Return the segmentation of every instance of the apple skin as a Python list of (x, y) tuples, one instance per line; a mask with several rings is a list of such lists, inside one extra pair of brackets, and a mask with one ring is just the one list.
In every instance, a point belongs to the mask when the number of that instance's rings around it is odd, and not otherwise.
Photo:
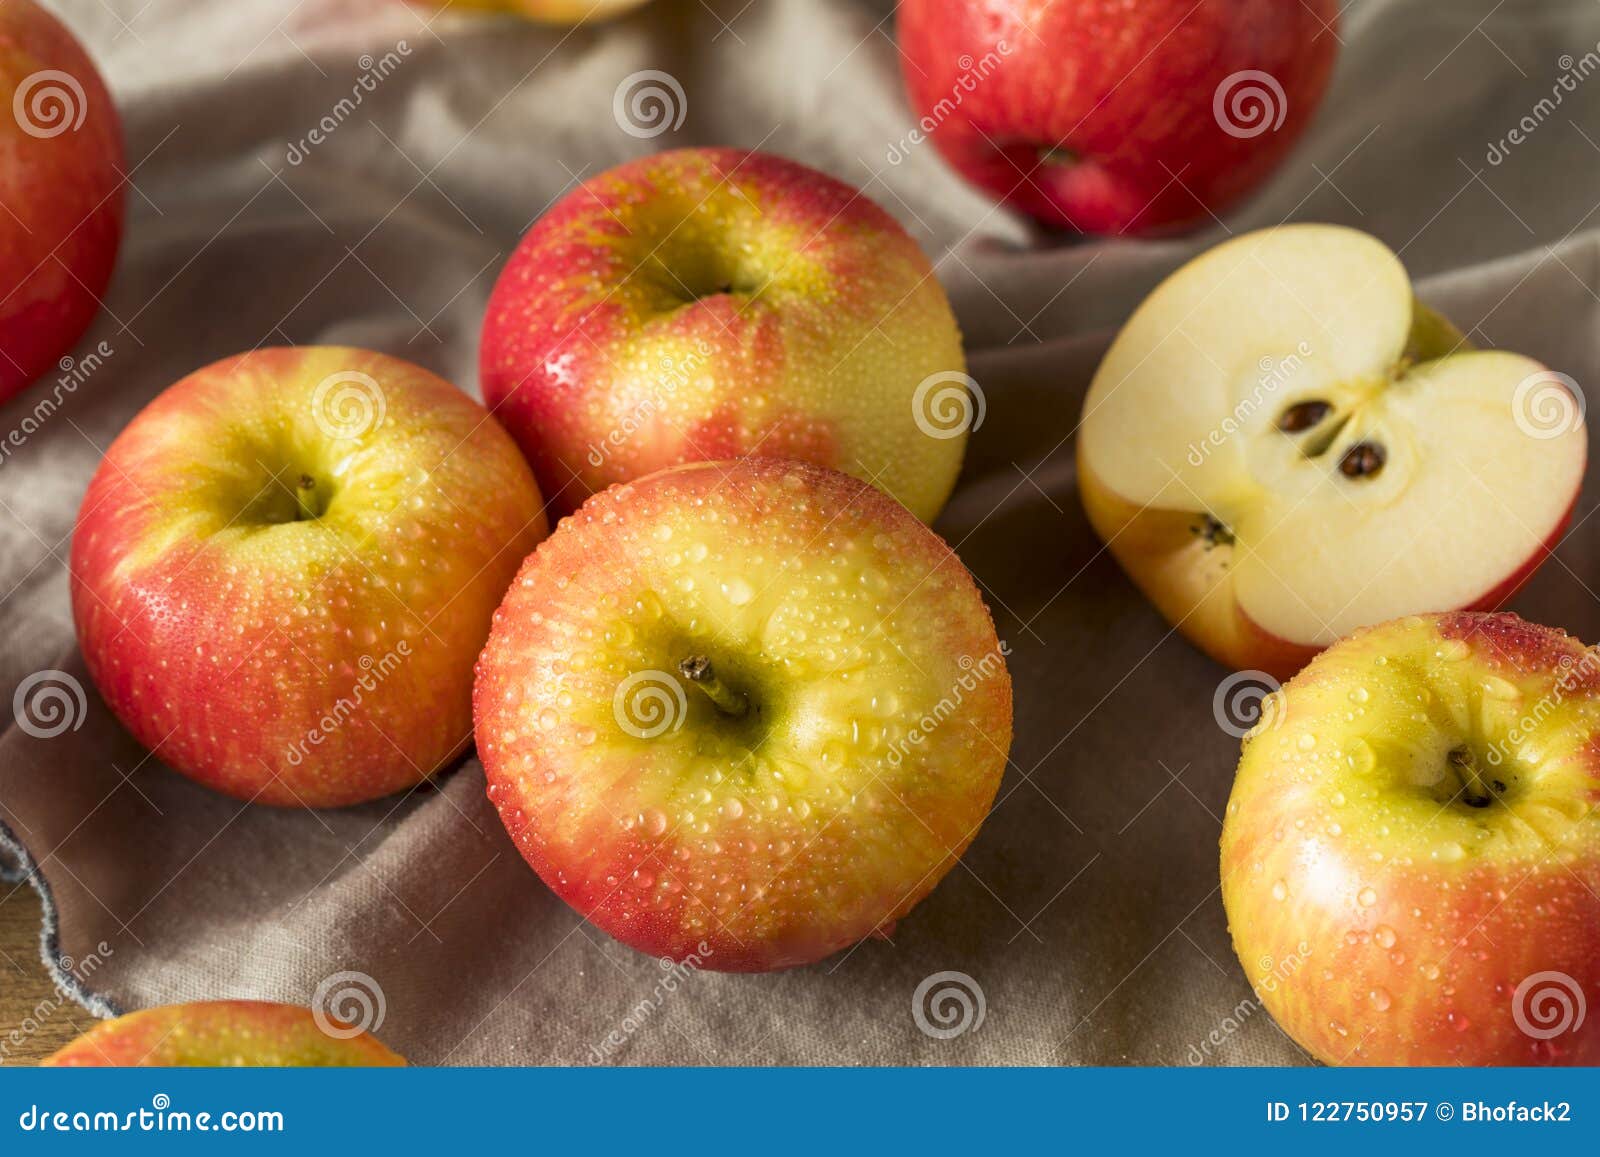
[[(187, 1003), (140, 1011), (102, 1022), (40, 1063), (50, 1067), (403, 1067), (406, 1061), (369, 1034), (330, 1036), (320, 1028), (312, 1011), (298, 1006), (258, 1001), (231, 1000)], [(351, 1027), (330, 1017), (330, 1023), (341, 1032)]]
[(505, 268), (491, 296), (482, 337), (481, 376), (485, 401), (518, 440), (553, 506), (568, 513), (594, 492), (675, 464), (756, 454), (803, 459), (872, 480), (928, 522), (944, 507), (960, 467), (968, 430), (943, 426), (928, 409), (938, 394), (917, 391), (933, 374), (963, 375), (965, 368), (959, 330), (927, 257), (896, 221), (857, 190), (805, 166), (765, 153), (713, 148), (671, 151), (635, 160), (590, 179), (556, 205), (530, 230)]
[[(1325, 651), (1265, 705), (1263, 721), (1246, 739), (1221, 838), (1222, 893), (1236, 952), (1265, 1007), (1290, 1037), (1324, 1063), (1383, 1065), (1594, 1065), (1600, 1056), (1600, 817), (1600, 658), (1564, 633), (1503, 614), (1454, 613), (1408, 618), (1362, 630)], [(1419, 770), (1456, 745), (1497, 745), (1493, 775), (1511, 781), (1512, 792), (1481, 807), (1438, 801), (1440, 788), (1416, 786)], [(1562, 973), (1589, 1006), (1584, 1022), (1546, 1040), (1522, 1030), (1517, 1021), (1519, 984), (1542, 972)], [(1520, 1010), (1538, 1028), (1537, 1007), (1524, 1002)], [(1459, 786), (1444, 780), (1445, 799)]]
[[(94, 64), (67, 28), (32, 0), (5, 0), (0, 10), (0, 194), (7, 211), (0, 214), (0, 404), (51, 368), (70, 350), (94, 318), (114, 267), (124, 221), (124, 147), (118, 113)], [(14, 101), (23, 88), (25, 117), (14, 116)], [(63, 80), (41, 74), (63, 72), (78, 86), (76, 92)]]
[[(911, 106), (940, 152), (968, 180), (1044, 223), (1094, 235), (1168, 231), (1208, 220), (1263, 183), (1301, 135), (1320, 103), (1337, 54), (1338, 0), (1033, 0), (1006, 4), (985, 0), (900, 0), (897, 9), (898, 42)], [(1281, 86), (1284, 100), (1258, 86), (1267, 103), (1243, 104), (1234, 124), (1244, 132), (1283, 110), (1282, 125), (1245, 138), (1225, 132), (1212, 106), (1219, 90), (1235, 73), (1264, 71)], [(1071, 160), (1041, 159), (1041, 150), (1065, 151)], [(1228, 91), (1244, 102), (1247, 79)]]
[[(471, 671), (494, 611), (521, 560), (547, 531), (537, 487), (513, 443), (476, 402), (425, 369), (379, 353), (334, 347), (257, 350), (204, 367), (163, 392), (112, 443), (83, 500), (71, 554), (72, 600), (78, 635), (91, 676), (119, 720), (161, 760), (201, 783), (239, 798), (281, 806), (333, 807), (365, 801), (413, 786), (451, 762), (471, 741)], [(335, 423), (362, 417), (325, 386), (361, 374), (377, 388), (363, 426)], [(294, 492), (280, 480), (303, 474), (327, 504), (317, 519), (296, 520)]]
[(599, 23), (614, 19), (646, 4), (650, 0), (423, 0), (433, 6), (518, 15), (533, 22), (558, 26)]
[[(976, 835), (998, 788), (1011, 738), (1011, 687), (993, 625), (970, 575), (944, 542), (886, 495), (850, 476), (795, 461), (749, 458), (673, 468), (595, 496), (531, 555), (499, 612), (478, 668), (475, 698), (478, 749), (494, 804), (520, 852), (550, 887), (589, 921), (639, 951), (720, 971), (762, 971), (808, 964), (888, 929), (932, 890)], [(655, 734), (624, 733), (621, 699), (631, 679), (666, 675), (695, 652), (707, 656), (755, 705), (746, 718), (729, 723), (692, 685)]]

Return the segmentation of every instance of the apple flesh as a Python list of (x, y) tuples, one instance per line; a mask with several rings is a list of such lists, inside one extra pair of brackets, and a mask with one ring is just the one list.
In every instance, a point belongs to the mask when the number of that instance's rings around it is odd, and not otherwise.
[(77, 40), (56, 18), (31, 0), (5, 0), (0, 6), (0, 181), (0, 344), (0, 403), (58, 364), (93, 320), (111, 277), (123, 227), (123, 145), (119, 117), (98, 71)]
[(644, 157), (592, 178), (556, 205), (525, 237), (493, 290), (482, 335), (481, 372), (485, 401), (521, 444), (552, 504), (567, 512), (604, 487), (680, 463), (757, 454), (803, 459), (871, 480), (928, 521), (944, 507), (958, 473), (972, 413), (960, 337), (951, 310), (925, 255), (895, 220), (853, 188), (804, 166), (770, 155), (726, 149), (689, 149)]
[(402, 1067), (406, 1061), (369, 1034), (329, 1016), (326, 1032), (310, 1009), (290, 1005), (252, 1001), (212, 1001), (175, 1005), (135, 1012), (100, 1024), (42, 1062), (44, 1066), (79, 1067)]
[(757, 458), (674, 468), (600, 493), (570, 518), (530, 557), (499, 612), (478, 668), (475, 698), (478, 748), (494, 803), (520, 851), (551, 888), (589, 920), (637, 950), (718, 970), (757, 971), (806, 964), (889, 928), (930, 892), (975, 836), (1001, 780), (1011, 736), (1011, 686), (991, 619), (969, 574), (946, 545), (901, 506), (859, 480), (805, 463)]
[(1379, 1065), (1600, 1064), (1600, 851), (1600, 820), (1595, 804), (1600, 765), (1600, 656), (1563, 633), (1506, 615), (1459, 612), (1402, 619), (1364, 630), (1324, 652), (1264, 705), (1262, 722), (1246, 737), (1221, 839), (1222, 892), (1235, 949), (1263, 1004), (1289, 1036), (1323, 1063)]
[(1320, 104), (1337, 52), (1338, 0), (1046, 0), (1000, 4), (979, 0), (900, 0), (897, 9), (898, 40), (907, 90), (921, 130), (959, 172), (1009, 205), (1046, 223), (1088, 233), (1113, 234), (1167, 230), (1206, 221), (1261, 184), (1297, 141)]
[(477, 403), (425, 369), (381, 354), (337, 347), (256, 350), (201, 369), (160, 394), (112, 443), (85, 496), (72, 545), (73, 614), (89, 672), (118, 719), (161, 761), (208, 786), (246, 800), (277, 805), (336, 806), (369, 800), (416, 785), (460, 754), (471, 740), (471, 671), (497, 605), (522, 559), (547, 530), (536, 485), (512, 442)]
[[(1539, 362), (1512, 353), (1471, 350), (1449, 323), (1416, 302), (1403, 266), (1381, 242), (1351, 229), (1297, 224), (1248, 234), (1210, 250), (1172, 275), (1140, 306), (1111, 346), (1086, 396), (1078, 446), (1080, 492), (1092, 525), (1130, 575), (1170, 622), (1221, 663), (1287, 677), (1320, 649), (1358, 627), (1423, 610), (1497, 607), (1543, 561), (1567, 524), (1586, 466), (1586, 438), (1580, 406)], [(1559, 394), (1532, 402), (1529, 384)]]

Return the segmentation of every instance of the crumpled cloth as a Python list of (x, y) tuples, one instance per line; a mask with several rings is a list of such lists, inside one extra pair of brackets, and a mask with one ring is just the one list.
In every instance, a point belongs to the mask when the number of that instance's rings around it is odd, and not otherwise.
[[(154, 0), (144, 7), (61, 0), (54, 6), (99, 59), (125, 115), (132, 175), (128, 236), (106, 309), (75, 355), (111, 350), (0, 463), (0, 684), (6, 699), (36, 672), (61, 670), (87, 690), (64, 732), (42, 739), (11, 725), (0, 740), (0, 806), (10, 867), (53, 898), (44, 940), (56, 974), (95, 1012), (222, 996), (310, 1002), (350, 983), (369, 985), (380, 1037), (418, 1063), (1275, 1064), (1306, 1060), (1254, 1002), (1228, 939), (1218, 888), (1217, 838), (1239, 744), (1212, 715), (1222, 671), (1167, 628), (1093, 537), (1074, 491), (1074, 431), (1086, 385), (1115, 327), (1163, 275), (1226, 235), (1291, 219), (1346, 222), (1398, 249), (1430, 301), (1483, 345), (1522, 351), (1588, 385), (1600, 369), (1600, 79), (1579, 80), (1542, 114), (1534, 110), (1600, 43), (1600, 8), (1588, 0), (1360, 0), (1346, 10), (1336, 81), (1308, 137), (1263, 192), (1197, 235), (1096, 243), (1042, 235), (962, 183), (926, 144), (907, 144), (915, 119), (902, 98), (888, 4), (825, 0), (660, 0), (619, 23), (575, 31), (412, 9), (388, 0)], [(654, 148), (711, 143), (759, 147), (803, 160), (862, 187), (918, 235), (952, 296), (986, 405), (956, 496), (937, 525), (979, 578), (1012, 651), (1018, 735), (993, 813), (962, 863), (892, 934), (812, 967), (773, 976), (669, 970), (588, 927), (523, 865), (485, 799), (482, 769), (471, 759), (413, 795), (331, 813), (245, 807), (173, 774), (127, 739), (88, 684), (70, 626), (65, 555), (77, 506), (103, 447), (153, 395), (197, 366), (260, 344), (343, 342), (418, 360), (476, 395), (477, 333), (491, 282), (523, 230), (577, 179)], [(1587, 486), (1561, 549), (1512, 605), (1524, 615), (1600, 640), (1594, 486)], [(613, 116), (619, 85), (640, 70), (664, 71), (683, 89), (682, 122), (646, 137)], [(0, 410), (0, 432), (17, 429), (57, 384), (46, 381)]]

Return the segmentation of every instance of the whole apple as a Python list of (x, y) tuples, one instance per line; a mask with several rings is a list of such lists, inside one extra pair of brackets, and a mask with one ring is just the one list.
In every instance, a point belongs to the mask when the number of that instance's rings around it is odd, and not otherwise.
[(95, 66), (71, 33), (54, 17), (31, 0), (0, 0), (0, 202), (7, 210), (0, 214), (0, 402), (4, 402), (66, 355), (94, 317), (112, 273), (123, 226), (123, 146), (118, 113)]
[(937, 884), (977, 833), (1001, 781), (1011, 736), (1011, 690), (1002, 647), (972, 579), (950, 549), (903, 507), (858, 479), (802, 462), (754, 458), (678, 467), (605, 491), (563, 522), (527, 562), (500, 611), (477, 670), (476, 737), (494, 803), (522, 854), (554, 891), (600, 928), (640, 951), (716, 970), (758, 971), (806, 964), (891, 927)]
[(1429, 609), (1496, 609), (1546, 559), (1567, 525), (1585, 473), (1587, 442), (1582, 405), (1572, 383), (1529, 357), (1472, 349), (1449, 323), (1417, 301), (1400, 259), (1375, 238), (1340, 226), (1292, 225), (1242, 235), (1199, 256), (1162, 283), (1130, 318), (1109, 349), (1086, 395), (1078, 443), (1079, 492), (1097, 534), (1168, 621), (1221, 663), (1287, 678), (1319, 650), (1358, 627)]
[(1509, 616), (1461, 612), (1404, 619), (1364, 630), (1328, 649), (1264, 705), (1260, 722), (1246, 737), (1221, 839), (1222, 893), (1236, 951), (1263, 1004), (1289, 1036), (1323, 1063), (1374, 1065), (1600, 1064), (1600, 875), (1600, 818), (1595, 804), (1600, 765), (1600, 654), (1562, 633)]
[(404, 1059), (357, 1026), (323, 1013), (292, 1005), (255, 1001), (232, 1000), (195, 1002), (145, 1010), (102, 1022), (43, 1061), (49, 1067), (388, 1067), (405, 1065)]
[(1040, 221), (1087, 233), (1116, 234), (1177, 228), (1210, 219), (1260, 184), (1281, 161), (1309, 122), (1323, 95), (1337, 53), (1338, 0), (1018, 0), (900, 0), (897, 9), (898, 40), (910, 101), (919, 119), (911, 143), (927, 136), (965, 178)]
[(893, 219), (855, 189), (807, 167), (770, 155), (726, 149), (690, 149), (641, 158), (592, 178), (556, 205), (524, 238), (493, 291), (483, 332), (481, 370), (485, 401), (523, 447), (551, 504), (568, 511), (605, 486), (683, 462), (758, 454), (803, 459), (871, 480), (928, 521), (940, 511), (952, 490), (974, 414), (960, 338), (949, 304), (923, 252)]
[(415, 785), (445, 766), (471, 742), (471, 670), (497, 606), (522, 559), (547, 531), (537, 486), (513, 443), (476, 402), (423, 368), (380, 354), (335, 346), (259, 350), (220, 361), (178, 382), (145, 408), (112, 444), (89, 487), (79, 516), (71, 556), (72, 599), (79, 640), (91, 675), (116, 716), (159, 760), (208, 786), (246, 800), (276, 805), (337, 806), (369, 800)]

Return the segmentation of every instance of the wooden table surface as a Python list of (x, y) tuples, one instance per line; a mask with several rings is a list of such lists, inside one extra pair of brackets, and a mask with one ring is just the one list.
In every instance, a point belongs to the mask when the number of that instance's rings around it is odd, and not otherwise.
[(39, 958), (40, 909), (36, 893), (26, 884), (13, 890), (10, 885), (0, 885), (0, 1065), (34, 1064), (98, 1022), (95, 1018), (69, 999), (58, 996)]

